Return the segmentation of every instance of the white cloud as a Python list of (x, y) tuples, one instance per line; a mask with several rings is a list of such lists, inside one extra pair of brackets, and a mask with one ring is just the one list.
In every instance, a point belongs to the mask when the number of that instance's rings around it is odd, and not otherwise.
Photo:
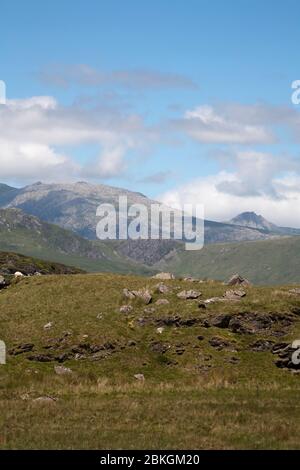
[(28, 110), (28, 109), (36, 107), (41, 108), (46, 110), (49, 109), (53, 109), (57, 108), (57, 102), (53, 97), (49, 96), (35, 96), (30, 98), (11, 100), (7, 100), (6, 105), (12, 110)]
[[(141, 148), (153, 139), (153, 131), (146, 128), (142, 120), (138, 115), (125, 113), (121, 110), (106, 107), (104, 112), (99, 105), (91, 110), (77, 106), (64, 107), (59, 105), (54, 98), (47, 96), (39, 96), (21, 100), (8, 100), (6, 106), (0, 106), (0, 179), (9, 179), (23, 183), (28, 180), (39, 179), (47, 180), (55, 178), (73, 179), (87, 174), (91, 177), (109, 178), (113, 176), (121, 175), (126, 169), (125, 157), (128, 150)], [(95, 144), (99, 146), (99, 154), (97, 158), (84, 164), (79, 165), (68, 154), (67, 148), (75, 147), (83, 144)]]
[(264, 144), (275, 142), (275, 137), (271, 131), (265, 126), (246, 123), (233, 118), (231, 116), (216, 110), (212, 106), (205, 105), (186, 111), (183, 119), (174, 121), (175, 127), (184, 131), (190, 136), (196, 140), (203, 143), (246, 144), (255, 144), (259, 143)]
[(57, 152), (45, 145), (31, 142), (20, 143), (4, 140), (0, 138), (0, 168), (1, 180), (11, 179), (18, 180), (19, 177), (23, 181), (32, 180), (32, 178), (47, 180), (48, 179), (59, 179), (64, 178), (68, 175), (74, 177), (78, 169), (77, 165), (64, 155)]
[(240, 213), (246, 211), (254, 211), (262, 215), (274, 223), (281, 225), (300, 227), (300, 175), (294, 170), (294, 161), (286, 159), (285, 173), (283, 173), (284, 158), (280, 158), (269, 155), (252, 152), (245, 152), (237, 155), (236, 159), (238, 163), (234, 171), (221, 171), (215, 175), (202, 178), (196, 178), (187, 183), (165, 193), (157, 198), (166, 204), (179, 209), (184, 204), (203, 204), (205, 209), (205, 217), (212, 220), (222, 221), (230, 219)]
[(125, 170), (124, 154), (126, 153), (126, 147), (121, 146), (109, 147), (105, 148), (102, 152), (98, 160), (94, 161), (83, 167), (81, 173), (82, 177), (93, 178), (97, 177), (102, 178), (109, 178), (117, 176)]
[(273, 179), (280, 173), (296, 171), (300, 169), (300, 162), (286, 155), (275, 155), (268, 153), (252, 151), (241, 151), (225, 155), (222, 160), (223, 165), (223, 169), (234, 168), (235, 180), (231, 181), (226, 179), (218, 184), (218, 188), (221, 192), (241, 196), (253, 196), (266, 195), (275, 199), (279, 199), (285, 197), (278, 189)]

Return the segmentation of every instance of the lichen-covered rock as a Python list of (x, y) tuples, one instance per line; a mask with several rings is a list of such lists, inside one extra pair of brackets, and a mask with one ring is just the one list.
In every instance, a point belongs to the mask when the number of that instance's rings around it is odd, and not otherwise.
[(195, 299), (199, 298), (202, 294), (201, 292), (193, 290), (183, 290), (177, 294), (177, 297), (184, 300)]
[(157, 285), (156, 288), (158, 292), (158, 293), (163, 294), (168, 294), (170, 292), (170, 288), (166, 285), (162, 283), (161, 283)]
[(149, 290), (145, 288), (142, 289), (138, 290), (136, 290), (132, 291), (135, 297), (141, 299), (146, 305), (150, 303), (152, 300), (152, 296)]
[(133, 311), (133, 307), (130, 305), (124, 305), (120, 307), (120, 313), (128, 314), (129, 313)]
[(250, 281), (238, 274), (236, 274), (232, 276), (227, 283), (227, 285), (232, 286), (236, 285), (249, 286), (251, 285)]
[(152, 278), (162, 280), (171, 280), (175, 279), (175, 278), (174, 274), (167, 272), (162, 272), (160, 273), (155, 274), (157, 275), (152, 276)]

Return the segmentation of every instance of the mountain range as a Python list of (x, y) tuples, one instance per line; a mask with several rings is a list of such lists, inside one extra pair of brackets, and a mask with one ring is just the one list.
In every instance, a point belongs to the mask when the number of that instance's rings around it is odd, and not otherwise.
[[(129, 205), (137, 203), (143, 204), (148, 208), (155, 202), (142, 194), (105, 185), (94, 185), (83, 182), (68, 184), (49, 184), (37, 183), (21, 188), (14, 188), (0, 183), (0, 250), (15, 251), (23, 254), (73, 265), (88, 271), (108, 271), (126, 273), (147, 274), (163, 269), (170, 269), (178, 274), (211, 277), (222, 279), (234, 271), (240, 270), (255, 282), (269, 282), (277, 277), (269, 274), (280, 265), (289, 261), (289, 256), (294, 256), (290, 273), (278, 275), (282, 283), (285, 276), (292, 282), (300, 281), (300, 273), (294, 264), (295, 254), (300, 243), (300, 229), (279, 227), (253, 212), (245, 212), (224, 223), (205, 220), (205, 248), (193, 254), (185, 252), (183, 242), (171, 240), (133, 240), (101, 241), (96, 239), (96, 226), (99, 219), (96, 215), (97, 206), (102, 203), (118, 204), (119, 196), (127, 196)], [(257, 265), (264, 273), (263, 277), (255, 273)], [(274, 249), (277, 253), (275, 264)]]
[[(3, 185), (0, 186), (0, 208), (18, 208), (47, 222), (55, 224), (65, 229), (74, 231), (81, 236), (91, 240), (96, 239), (96, 227), (98, 220), (96, 216), (97, 207), (101, 204), (106, 203), (113, 204), (117, 209), (119, 196), (127, 196), (128, 204), (142, 204), (149, 208), (152, 203), (158, 203), (140, 193), (101, 184), (96, 186), (85, 182), (79, 182), (71, 184), (44, 184), (39, 182), (19, 189)], [(242, 223), (231, 222), (224, 223), (205, 220), (205, 244), (213, 243), (265, 239), (274, 233), (271, 229), (266, 233), (265, 227), (249, 225)]]

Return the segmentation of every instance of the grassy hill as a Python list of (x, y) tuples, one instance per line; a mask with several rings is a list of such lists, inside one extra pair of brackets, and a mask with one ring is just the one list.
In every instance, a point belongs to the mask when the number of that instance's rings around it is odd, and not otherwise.
[(36, 217), (26, 214), (20, 210), (16, 209), (0, 209), (0, 250), (12, 252), (17, 252), (29, 256), (37, 257), (45, 260), (63, 263), (67, 265), (76, 266), (86, 271), (95, 272), (116, 272), (123, 273), (148, 274), (155, 271), (154, 270), (130, 260), (125, 259), (114, 249), (113, 245), (98, 241), (89, 241), (70, 231), (61, 228), (55, 225), (44, 222)]
[(0, 252), (0, 275), (4, 276), (8, 276), (12, 275), (18, 271), (25, 275), (32, 275), (38, 272), (45, 275), (48, 274), (76, 274), (84, 272), (77, 268), (72, 267), (64, 265), (60, 263), (50, 262), (10, 252)]
[[(289, 292), (289, 287), (251, 287), (246, 290), (246, 296), (239, 302), (219, 302), (200, 309), (197, 300), (180, 300), (176, 294), (184, 289), (201, 290), (203, 299), (223, 295), (227, 287), (217, 282), (193, 283), (176, 280), (164, 282), (169, 292), (161, 295), (156, 288), (158, 280), (107, 274), (90, 275), (25, 277), (19, 283), (0, 292), (1, 339), (5, 341), (8, 349), (7, 364), (0, 367), (0, 445), (2, 449), (76, 448), (111, 449), (240, 449), (245, 448), (300, 449), (299, 375), (284, 368), (276, 367), (277, 355), (272, 353), (277, 343), (290, 342), (300, 337), (300, 297)], [(147, 288), (152, 292), (152, 303), (146, 306), (141, 300), (124, 299), (123, 290)], [(120, 313), (120, 307), (125, 304), (132, 306), (128, 313)], [(156, 301), (165, 298), (169, 304), (157, 305)], [(45, 329), (44, 325), (50, 322), (53, 327)], [(67, 367), (67, 371), (54, 368)]]
[(220, 244), (205, 246), (202, 250), (189, 252), (182, 248), (173, 253), (162, 261), (154, 266), (158, 269), (171, 271), (180, 275), (190, 275), (198, 277), (225, 280), (229, 278), (233, 273), (237, 272), (256, 284), (264, 285), (271, 284), (294, 283), (300, 283), (300, 237), (284, 237), (270, 240), (229, 244)]

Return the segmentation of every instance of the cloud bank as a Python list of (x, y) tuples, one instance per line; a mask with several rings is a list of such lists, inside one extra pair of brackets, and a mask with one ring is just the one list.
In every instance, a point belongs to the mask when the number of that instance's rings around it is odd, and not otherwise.
[(161, 194), (158, 199), (166, 204), (179, 209), (184, 203), (204, 204), (205, 217), (212, 220), (223, 221), (229, 220), (238, 214), (245, 211), (254, 211), (262, 215), (278, 225), (300, 227), (300, 187), (299, 162), (294, 160), (262, 153), (244, 152), (235, 156), (237, 163), (235, 171), (221, 171), (217, 174), (201, 178), (196, 178), (183, 185)]
[[(129, 114), (115, 108), (102, 110), (99, 106), (88, 109), (74, 105), (68, 107), (60, 106), (53, 97), (45, 96), (39, 96), (26, 99), (14, 100), (8, 100), (5, 106), (0, 106), (0, 163), (2, 180), (26, 181), (33, 178), (46, 180), (61, 179), (65, 180), (79, 177), (102, 178), (109, 178), (123, 173), (126, 168), (126, 152), (135, 149), (141, 149), (145, 144), (149, 145), (154, 136), (152, 130), (146, 127), (141, 117), (133, 113)], [(72, 148), (77, 146), (94, 144), (99, 147), (99, 154), (85, 163), (78, 163), (72, 156)]]

